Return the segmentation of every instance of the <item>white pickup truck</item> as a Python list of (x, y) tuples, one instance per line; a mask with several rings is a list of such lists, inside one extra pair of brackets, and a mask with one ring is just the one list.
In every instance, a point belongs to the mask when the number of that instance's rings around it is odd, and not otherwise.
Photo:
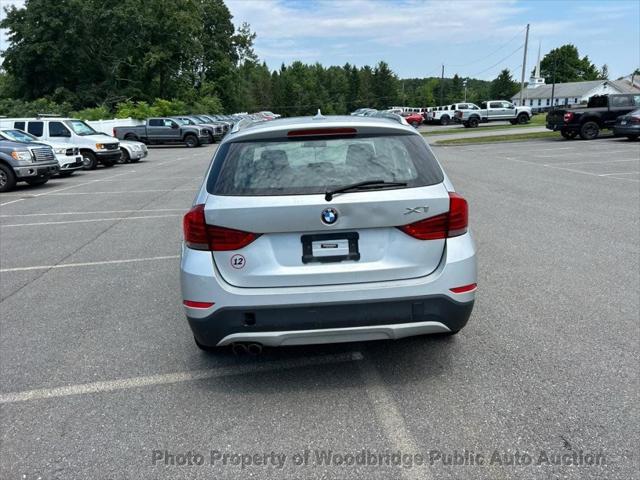
[(532, 115), (532, 111), (530, 107), (517, 107), (510, 102), (502, 100), (490, 100), (481, 103), (479, 110), (456, 110), (454, 119), (457, 123), (461, 123), (467, 128), (476, 128), (481, 122), (504, 121), (508, 121), (512, 124), (527, 124), (531, 119)]
[(428, 123), (434, 123), (443, 125), (447, 125), (454, 121), (455, 112), (458, 110), (474, 109), (478, 111), (479, 107), (472, 103), (464, 102), (462, 103), (457, 103), (443, 106), (433, 107), (427, 114), (426, 118)]
[(96, 131), (80, 119), (65, 118), (53, 116), (42, 116), (33, 118), (6, 118), (0, 119), (0, 128), (20, 129), (36, 137), (41, 141), (71, 144), (74, 148), (78, 148), (83, 160), (83, 169), (95, 169), (100, 162), (104, 167), (111, 167), (121, 158), (121, 153), (118, 139), (108, 136)]

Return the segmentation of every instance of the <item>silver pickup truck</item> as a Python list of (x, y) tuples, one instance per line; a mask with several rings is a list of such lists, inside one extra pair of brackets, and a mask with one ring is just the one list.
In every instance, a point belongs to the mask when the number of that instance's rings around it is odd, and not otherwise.
[(210, 131), (206, 127), (187, 125), (181, 125), (174, 119), (164, 117), (148, 118), (145, 125), (114, 127), (113, 132), (118, 139), (138, 141), (148, 144), (183, 144), (189, 147), (195, 147), (205, 144), (210, 143), (211, 139)]
[(40, 143), (28, 143), (5, 140), (0, 140), (0, 192), (7, 192), (12, 190), (18, 182), (22, 181), (34, 186), (45, 184), (49, 179), (59, 171), (59, 164), (51, 147)]
[(467, 128), (476, 128), (481, 122), (504, 121), (508, 121), (512, 124), (526, 124), (531, 120), (532, 112), (530, 107), (517, 107), (510, 102), (502, 100), (489, 100), (481, 103), (480, 109), (462, 110), (456, 110), (454, 116), (455, 123), (461, 123)]

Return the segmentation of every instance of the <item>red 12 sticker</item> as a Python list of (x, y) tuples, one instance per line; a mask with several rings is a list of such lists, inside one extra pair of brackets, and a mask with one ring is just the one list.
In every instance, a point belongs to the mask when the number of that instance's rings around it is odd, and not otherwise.
[(240, 269), (244, 268), (246, 264), (246, 260), (244, 256), (239, 254), (235, 254), (231, 257), (230, 262), (231, 266), (235, 269)]

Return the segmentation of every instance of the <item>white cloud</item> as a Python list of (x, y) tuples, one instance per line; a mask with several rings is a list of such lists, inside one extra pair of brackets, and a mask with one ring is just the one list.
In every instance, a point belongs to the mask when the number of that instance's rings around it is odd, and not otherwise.
[(363, 43), (373, 43), (398, 46), (415, 44), (425, 40), (452, 39), (459, 37), (468, 38), (470, 30), (474, 30), (474, 36), (482, 38), (508, 37), (523, 27), (520, 22), (516, 25), (506, 21), (524, 11), (514, 2), (458, 1), (454, 2), (424, 1), (397, 1), (367, 0), (302, 2), (295, 4), (287, 3), (282, 0), (227, 0), (228, 5), (237, 22), (247, 21), (258, 34), (258, 41), (273, 44), (282, 38), (311, 39), (334, 38), (351, 38)]

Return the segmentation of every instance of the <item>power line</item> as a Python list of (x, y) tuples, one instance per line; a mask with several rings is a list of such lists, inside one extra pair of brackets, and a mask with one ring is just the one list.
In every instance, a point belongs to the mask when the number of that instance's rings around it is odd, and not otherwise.
[(480, 58), (464, 64), (459, 64), (449, 65), (447, 66), (454, 67), (459, 67), (473, 65), (489, 58), (502, 49), (508, 45), (525, 31), (526, 27), (519, 31), (511, 38), (506, 42), (486, 56)]
[(513, 51), (508, 55), (497, 62), (491, 66), (483, 70), (472, 75), (470, 76), (472, 77), (476, 77), (490, 70), (499, 65), (510, 58), (514, 55), (519, 51), (524, 48), (524, 45), (520, 45), (517, 49)]

